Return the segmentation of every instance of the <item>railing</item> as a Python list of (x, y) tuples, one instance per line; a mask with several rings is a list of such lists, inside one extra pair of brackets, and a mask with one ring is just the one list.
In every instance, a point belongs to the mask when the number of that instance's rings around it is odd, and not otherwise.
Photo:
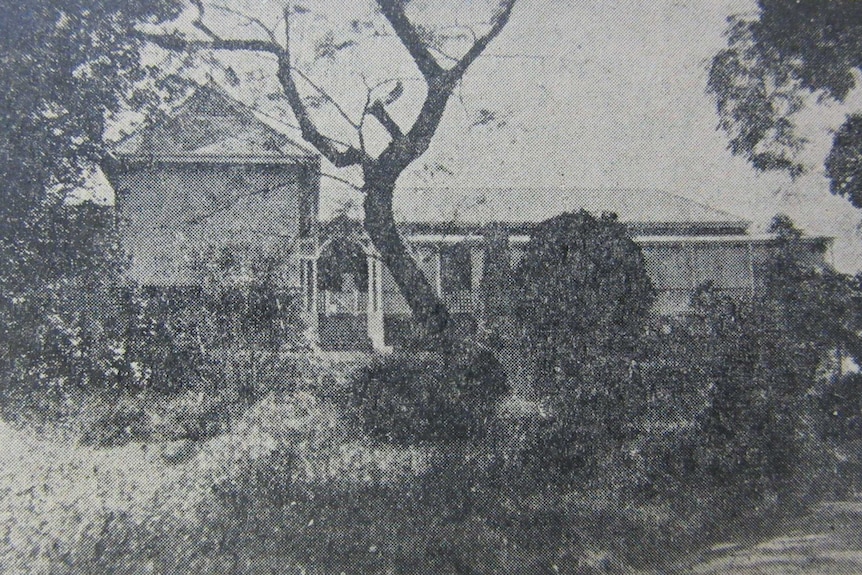
[(318, 294), (318, 313), (324, 315), (341, 315), (345, 314), (356, 315), (361, 315), (367, 313), (368, 298), (368, 294), (364, 292), (352, 291), (337, 292), (324, 290)]

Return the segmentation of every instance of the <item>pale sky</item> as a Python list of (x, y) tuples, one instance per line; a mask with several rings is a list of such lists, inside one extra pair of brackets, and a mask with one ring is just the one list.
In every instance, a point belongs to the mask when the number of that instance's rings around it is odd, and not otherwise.
[[(509, 25), (467, 73), (460, 91), (453, 97), (430, 150), (403, 174), (400, 186), (542, 186), (659, 188), (698, 200), (753, 221), (758, 230), (777, 212), (785, 212), (810, 234), (836, 235), (835, 264), (846, 272), (862, 269), (862, 238), (858, 229), (862, 212), (830, 194), (821, 167), (831, 141), (830, 130), (839, 126), (848, 110), (862, 108), (862, 97), (854, 93), (852, 104), (807, 110), (800, 121), (811, 144), (803, 155), (813, 170), (795, 182), (782, 174), (757, 175), (743, 160), (729, 155), (725, 133), (716, 131), (717, 119), (713, 101), (704, 93), (710, 57), (722, 46), (727, 15), (755, 10), (753, 0), (519, 0)], [(337, 61), (310, 69), (316, 80), (334, 93), (352, 94), (345, 105), (349, 113), (365, 96), (358, 70), (368, 78), (411, 73), (409, 63), (391, 42), (385, 50), (366, 43)], [(363, 13), (363, 2), (318, 1), (325, 16), (298, 18), (292, 29), (292, 47), (302, 59), (314, 41), (334, 26), (337, 37), (353, 16)], [(277, 91), (272, 65), (258, 59), (234, 57), (224, 59), (242, 76), (244, 84), (231, 91), (278, 115), (265, 93)], [(407, 119), (421, 84), (406, 82), (406, 94), (391, 110), (396, 118)], [(324, 180), (324, 205), (330, 206), (351, 195), (331, 180)], [(264, 15), (279, 3), (275, 0), (239, 0), (232, 5)], [(413, 0), (427, 6), (444, 5), (457, 11), (476, 7), (472, 0)], [(481, 109), (490, 110), (499, 121), (472, 127)], [(225, 21), (214, 21), (222, 33), (240, 32), (235, 21), (224, 15)]]
[[(753, 2), (734, 0), (520, 0), (510, 25), (488, 51), (492, 54), (527, 57), (491, 57), (478, 62), (465, 81), (465, 99), (505, 113), (508, 125), (496, 130), (464, 130), (466, 113), (453, 106), (429, 156), (455, 168), (449, 178), (454, 185), (493, 184), (645, 188), (660, 188), (706, 202), (763, 225), (777, 212), (786, 212), (809, 233), (839, 236), (835, 249), (835, 264), (848, 271), (862, 269), (862, 242), (857, 229), (862, 212), (828, 193), (828, 183), (822, 174), (822, 163), (831, 143), (830, 129), (837, 127), (853, 104), (809, 112), (802, 120), (810, 144), (804, 155), (813, 172), (794, 182), (782, 174), (758, 175), (748, 164), (728, 153), (725, 133), (716, 131), (717, 119), (713, 101), (704, 93), (710, 57), (723, 46), (722, 34), (728, 14), (753, 10)], [(857, 109), (862, 109), (862, 100), (854, 93)]]

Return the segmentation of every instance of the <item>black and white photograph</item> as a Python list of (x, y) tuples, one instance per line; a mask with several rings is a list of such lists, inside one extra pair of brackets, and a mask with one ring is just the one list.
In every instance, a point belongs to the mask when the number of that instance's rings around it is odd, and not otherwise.
[(0, 0), (0, 575), (862, 575), (862, 1), (840, 0)]

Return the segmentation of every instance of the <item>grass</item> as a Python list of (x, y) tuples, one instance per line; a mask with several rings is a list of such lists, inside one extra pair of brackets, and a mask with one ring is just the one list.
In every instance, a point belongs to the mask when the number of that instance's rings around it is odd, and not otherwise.
[[(462, 441), (444, 446), (393, 446), (370, 440), (344, 412), (348, 375), (363, 359), (350, 356), (331, 361), (310, 357), (279, 357), (287, 366), (281, 371), (271, 357), (239, 357), (226, 370), (230, 384), (218, 389), (202, 387), (170, 395), (148, 392), (80, 398), (63, 404), (68, 416), (61, 427), (0, 425), (0, 574), (122, 573), (240, 573), (252, 575), (275, 573), (517, 573), (521, 574), (661, 572), (666, 565), (726, 534), (708, 531), (715, 501), (665, 489), (661, 497), (634, 497), (623, 489), (633, 478), (623, 475), (622, 452), (608, 455), (602, 481), (566, 492), (542, 487), (542, 478), (520, 476), (519, 449), (543, 406), (512, 395), (501, 400), (492, 432), (477, 442)], [(672, 400), (662, 396), (657, 403), (666, 407)]]

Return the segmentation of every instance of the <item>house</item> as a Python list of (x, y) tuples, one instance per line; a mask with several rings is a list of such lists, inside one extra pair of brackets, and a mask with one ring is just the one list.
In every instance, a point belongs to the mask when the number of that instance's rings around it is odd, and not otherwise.
[[(119, 143), (103, 169), (114, 188), (123, 246), (131, 259), (127, 277), (134, 284), (194, 293), (206, 280), (204, 261), (219, 251), (277, 254), (282, 284), (299, 298), (303, 321), (325, 349), (383, 349), (404, 342), (408, 331), (410, 310), (362, 226), (345, 218), (319, 224), (320, 156), (275, 129), (215, 84), (200, 87), (169, 115), (151, 123)], [(456, 319), (470, 329), (482, 312), (482, 278), (488, 229), (507, 242), (513, 265), (522, 257), (535, 225), (565, 211), (613, 212), (625, 223), (644, 253), (648, 272), (659, 294), (654, 309), (657, 316), (685, 313), (693, 289), (708, 282), (738, 299), (750, 298), (761, 287), (762, 269), (776, 243), (776, 236), (749, 234), (747, 221), (717, 209), (659, 190), (501, 187), (468, 189), (458, 188), (398, 189), (395, 208), (397, 222), (421, 268)], [(813, 261), (822, 261), (824, 238), (803, 239)], [(241, 283), (243, 262), (233, 272)]]
[[(277, 272), (283, 285), (296, 291), (307, 278), (300, 256), (304, 252), (315, 253), (320, 181), (320, 156), (276, 130), (214, 83), (199, 87), (173, 111), (148, 124), (119, 142), (101, 168), (114, 189), (121, 241), (130, 261), (126, 276), (131, 283), (170, 291), (174, 294), (195, 293), (206, 279), (206, 260), (230, 253), (230, 257), (249, 260), (260, 254), (279, 254), (281, 265)], [(232, 270), (234, 283), (241, 283), (253, 261), (237, 261)]]
[[(395, 217), (422, 270), (457, 321), (470, 324), (482, 314), (482, 278), (488, 230), (501, 234), (508, 244), (512, 266), (525, 256), (524, 248), (538, 223), (565, 212), (583, 209), (593, 213), (612, 212), (625, 224), (643, 252), (648, 273), (658, 294), (652, 311), (658, 316), (673, 316), (688, 312), (692, 291), (706, 283), (738, 300), (748, 299), (762, 289), (765, 266), (777, 244), (776, 234), (750, 234), (749, 221), (680, 196), (659, 190), (570, 188), (455, 188), (399, 189), (396, 193)], [(407, 337), (410, 309), (385, 267), (373, 278), (369, 293), (379, 291), (383, 333), (374, 335), (387, 346), (398, 345)], [(342, 302), (360, 301), (344, 287), (337, 293), (321, 290), (320, 314), (366, 314), (364, 306), (327, 307), (335, 299)], [(800, 240), (806, 252), (802, 255), (813, 263), (823, 263), (829, 238), (804, 237)]]

